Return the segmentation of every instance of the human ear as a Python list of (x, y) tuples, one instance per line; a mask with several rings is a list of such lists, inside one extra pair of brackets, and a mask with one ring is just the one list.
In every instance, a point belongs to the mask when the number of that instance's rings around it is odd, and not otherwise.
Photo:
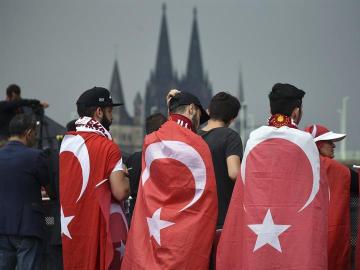
[(301, 108), (297, 107), (292, 111), (291, 117), (297, 125), (298, 124), (299, 124), (301, 117), (300, 109)]

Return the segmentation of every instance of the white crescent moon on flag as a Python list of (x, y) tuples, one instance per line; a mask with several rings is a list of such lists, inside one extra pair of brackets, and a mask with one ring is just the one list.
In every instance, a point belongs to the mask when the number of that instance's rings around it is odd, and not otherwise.
[(144, 169), (141, 177), (143, 186), (150, 176), (150, 168), (153, 161), (160, 159), (167, 158), (176, 160), (182, 163), (187, 167), (188, 167), (193, 176), (195, 183), (195, 195), (191, 202), (179, 211), (180, 212), (188, 208), (192, 205), (199, 200), (204, 191), (206, 183), (206, 168), (203, 160), (198, 152), (194, 148), (187, 144), (179, 141), (168, 141), (164, 140), (150, 145), (146, 148), (145, 155), (145, 163), (146, 167)]
[(89, 180), (90, 168), (89, 154), (84, 139), (79, 135), (66, 135), (61, 143), (60, 154), (63, 152), (70, 152), (74, 154), (74, 155), (78, 160), (80, 164), (82, 172), (82, 186), (80, 194), (76, 202), (78, 202), (81, 197), (83, 194), (87, 186)]
[(245, 180), (246, 160), (248, 155), (254, 147), (266, 140), (271, 139), (283, 139), (291, 142), (299, 146), (301, 150), (305, 153), (310, 163), (312, 171), (313, 177), (313, 182), (312, 189), (307, 201), (304, 205), (298, 212), (300, 212), (306, 208), (314, 199), (316, 195), (319, 190), (320, 184), (320, 166), (319, 153), (311, 135), (302, 131), (295, 129), (286, 127), (276, 128), (267, 126), (263, 126), (252, 132), (246, 146), (241, 166), (241, 177), (245, 186)]

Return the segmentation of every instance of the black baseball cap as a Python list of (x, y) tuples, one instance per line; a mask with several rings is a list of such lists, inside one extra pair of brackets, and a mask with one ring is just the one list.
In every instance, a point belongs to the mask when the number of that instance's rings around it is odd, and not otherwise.
[(197, 97), (188, 92), (181, 91), (172, 97), (169, 102), (169, 110), (172, 111), (178, 107), (182, 105), (188, 105), (193, 104), (197, 106), (200, 110), (201, 111), (200, 124), (202, 124), (209, 120), (210, 118), (207, 112), (205, 111)]
[(76, 103), (78, 105), (83, 105), (87, 107), (97, 106), (102, 107), (106, 107), (111, 106), (113, 107), (123, 105), (122, 103), (113, 103), (113, 101), (109, 91), (105, 88), (101, 87), (94, 87), (88, 90), (87, 90), (81, 94)]

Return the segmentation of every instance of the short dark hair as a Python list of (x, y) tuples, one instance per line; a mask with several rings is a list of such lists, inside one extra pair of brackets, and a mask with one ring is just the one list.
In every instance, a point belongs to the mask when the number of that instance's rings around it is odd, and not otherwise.
[(17, 114), (17, 115), (13, 117), (9, 124), (9, 132), (10, 136), (20, 136), (24, 134), (27, 130), (36, 128), (37, 122), (35, 116), (31, 114)]
[(228, 123), (233, 119), (236, 118), (241, 107), (241, 105), (238, 99), (230, 94), (225, 92), (220, 92), (215, 95), (212, 98), (210, 102), (209, 108), (209, 112), (210, 118), (216, 120), (220, 120), (227, 124)]
[(98, 107), (99, 106), (90, 106), (90, 107), (83, 104), (77, 104), (77, 110), (79, 117), (85, 117), (85, 116), (89, 117), (93, 117), (94, 114)]
[(66, 125), (66, 129), (68, 132), (71, 131), (76, 131), (76, 127), (75, 122), (78, 120), (76, 119), (69, 121)]
[(151, 115), (146, 118), (146, 124), (145, 122), (146, 128), (146, 134), (149, 134), (157, 130), (161, 127), (161, 125), (167, 121), (167, 119), (163, 114), (159, 113), (156, 113)]
[(18, 85), (14, 84), (12, 84), (8, 86), (6, 90), (6, 94), (8, 98), (9, 97), (10, 98), (14, 92), (16, 95), (20, 95), (21, 93), (21, 89)]
[(185, 112), (187, 106), (190, 106), (188, 105), (180, 105), (176, 107), (171, 109), (169, 107), (169, 112), (172, 113), (176, 113), (181, 114)]
[(306, 93), (304, 91), (290, 84), (276, 83), (269, 94), (270, 107), (272, 115), (277, 114), (282, 114), (287, 116), (291, 116), (291, 114), (295, 108), (301, 108), (302, 104), (302, 99)]

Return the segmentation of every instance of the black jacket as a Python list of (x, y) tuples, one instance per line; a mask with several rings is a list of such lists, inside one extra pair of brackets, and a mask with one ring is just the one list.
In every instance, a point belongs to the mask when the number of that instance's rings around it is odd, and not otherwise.
[(3, 137), (8, 137), (9, 134), (8, 127), (11, 120), (17, 113), (21, 113), (22, 112), (22, 108), (20, 108), (24, 106), (29, 107), (36, 107), (40, 106), (40, 102), (39, 100), (27, 99), (19, 99), (21, 100), (11, 101), (0, 101), (0, 136)]
[(29, 148), (19, 142), (12, 141), (0, 149), (0, 234), (23, 236), (34, 236), (42, 238), (44, 234), (44, 228), (45, 224), (41, 198), (41, 186), (45, 186), (49, 183), (50, 179), (46, 155), (40, 150)]

